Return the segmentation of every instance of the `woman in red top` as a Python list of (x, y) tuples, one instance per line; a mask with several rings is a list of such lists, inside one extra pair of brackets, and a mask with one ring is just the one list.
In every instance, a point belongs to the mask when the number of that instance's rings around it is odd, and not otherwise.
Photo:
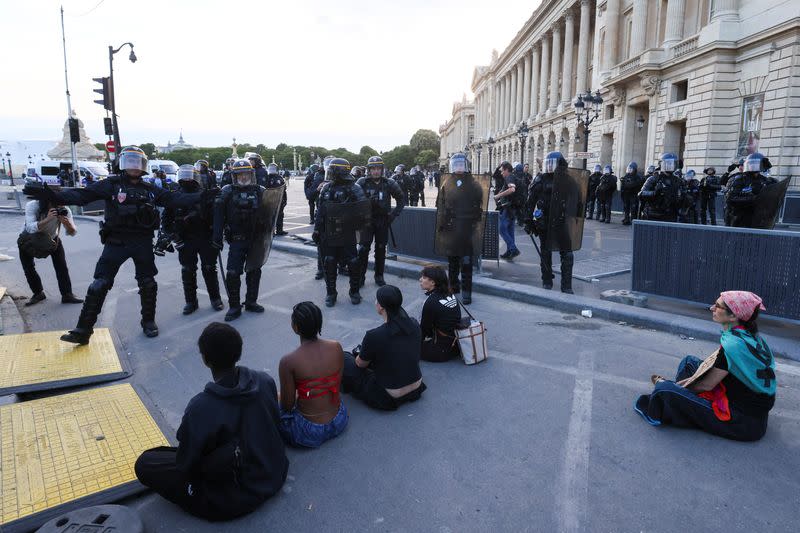
[(291, 320), (292, 328), (300, 337), (300, 346), (294, 351), (284, 356), (279, 363), (281, 422), (279, 428), (284, 439), (290, 445), (315, 448), (344, 431), (350, 418), (339, 394), (344, 360), (343, 351), (339, 342), (318, 338), (322, 325), (322, 312), (314, 303), (306, 301), (294, 306)]

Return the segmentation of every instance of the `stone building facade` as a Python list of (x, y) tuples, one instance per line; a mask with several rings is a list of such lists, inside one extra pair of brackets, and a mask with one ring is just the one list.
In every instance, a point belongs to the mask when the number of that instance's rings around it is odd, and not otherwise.
[[(538, 159), (551, 150), (560, 150), (574, 167), (584, 162), (575, 153), (584, 151), (584, 128), (575, 118), (573, 103), (577, 94), (599, 90), (604, 101), (598, 118), (590, 125), (588, 165), (611, 164), (618, 173), (633, 159), (641, 166), (656, 162), (661, 153), (671, 151), (683, 158), (685, 168), (700, 170), (711, 165), (723, 170), (734, 158), (758, 150), (772, 159), (774, 176), (793, 176), (792, 188), (800, 188), (800, 0), (543, 0), (502, 53), (494, 52), (489, 65), (475, 67), (472, 84), (475, 128), (469, 143), (473, 165), (477, 169), (478, 149), (482, 152), (480, 171), (489, 171), (487, 139), (494, 140), (492, 162)], [(530, 131), (523, 155), (517, 130), (524, 120)], [(442, 129), (442, 145), (449, 144), (450, 129)]]
[(441, 140), (440, 147), (440, 165), (446, 165), (450, 154), (463, 151), (472, 144), (475, 138), (475, 107), (473, 102), (468, 101), (465, 94), (461, 101), (454, 103), (452, 108), (451, 117), (446, 123), (440, 126), (439, 131)]

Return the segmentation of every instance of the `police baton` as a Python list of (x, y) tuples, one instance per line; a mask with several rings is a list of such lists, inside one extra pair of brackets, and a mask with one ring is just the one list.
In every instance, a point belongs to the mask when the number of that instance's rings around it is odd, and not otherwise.
[(529, 236), (530, 237), (535, 248), (540, 258), (541, 261), (542, 259), (542, 255), (540, 250), (535, 240), (534, 234), (526, 232)]
[(226, 276), (222, 258), (221, 254), (221, 250), (218, 250), (217, 256), (220, 269), (220, 273), (223, 281), (223, 285), (225, 289), (226, 294), (230, 301), (230, 294), (228, 290)]
[(393, 230), (392, 229), (391, 222), (388, 227), (390, 236), (392, 243), (392, 245), (395, 250), (397, 249), (397, 246)]

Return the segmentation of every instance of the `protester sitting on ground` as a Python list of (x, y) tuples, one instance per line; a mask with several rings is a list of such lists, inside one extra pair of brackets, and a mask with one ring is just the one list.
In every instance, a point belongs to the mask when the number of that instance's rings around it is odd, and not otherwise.
[(160, 447), (145, 451), (136, 461), (135, 472), (140, 482), (192, 514), (210, 520), (226, 520), (249, 513), (280, 490), (286, 478), (289, 464), (278, 428), (280, 419), (275, 381), (266, 373), (235, 365), (242, 353), (242, 338), (234, 328), (227, 324), (212, 322), (203, 331), (198, 341), (203, 363), (210, 368), (214, 381), (206, 384), (205, 390), (190, 400), (177, 433), (178, 448)]
[(377, 312), (384, 320), (384, 324), (366, 332), (359, 349), (355, 349), (352, 354), (345, 352), (345, 360), (342, 387), (343, 392), (351, 394), (373, 408), (387, 410), (396, 410), (402, 403), (418, 400), (426, 389), (419, 366), (421, 341), (421, 334), (419, 325), (415, 319), (409, 317), (402, 307), (402, 294), (399, 288), (391, 285), (385, 285), (377, 290), (375, 307)]
[(710, 308), (714, 322), (722, 324), (720, 347), (704, 361), (692, 356), (686, 356), (681, 362), (674, 382), (657, 375), (651, 376), (655, 387), (653, 394), (640, 396), (633, 407), (649, 424), (656, 426), (663, 424), (701, 429), (712, 434), (734, 440), (753, 441), (760, 439), (766, 433), (768, 413), (774, 404), (776, 389), (775, 362), (770, 348), (758, 332), (757, 321), (759, 310), (765, 310), (760, 297), (748, 291), (725, 291)]
[[(73, 294), (71, 282), (63, 245), (60, 234), (62, 224), (68, 236), (75, 236), (77, 231), (70, 208), (61, 206), (47, 205), (43, 208), (38, 200), (29, 200), (25, 206), (25, 222), (22, 233), (18, 241), (19, 256), (27, 282), (33, 294), (25, 306), (31, 306), (46, 299), (41, 278), (35, 268), (35, 253), (40, 252), (39, 246), (32, 242), (27, 242), (26, 237), (40, 237), (46, 241), (45, 236), (55, 243), (50, 255), (56, 275), (62, 303), (75, 304), (84, 302)], [(57, 191), (59, 187), (50, 187)]]
[(322, 326), (322, 312), (313, 302), (305, 301), (294, 306), (291, 318), (292, 329), (300, 338), (300, 347), (282, 358), (279, 365), (281, 419), (280, 430), (285, 442), (293, 446), (318, 447), (324, 442), (337, 436), (346, 428), (349, 418), (348, 413), (339, 393), (344, 361), (342, 348), (338, 342), (319, 338)]
[(422, 270), (419, 282), (422, 289), (428, 296), (422, 310), (420, 325), (422, 338), (421, 353), (421, 360), (433, 362), (444, 362), (460, 354), (458, 342), (455, 336), (455, 329), (460, 322), (461, 314), (457, 299), (450, 291), (447, 275), (444, 269), (438, 266), (427, 266)]

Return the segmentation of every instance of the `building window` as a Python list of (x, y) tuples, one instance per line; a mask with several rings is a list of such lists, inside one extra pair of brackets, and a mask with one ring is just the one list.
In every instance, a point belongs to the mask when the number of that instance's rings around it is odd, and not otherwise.
[(605, 111), (605, 119), (613, 119), (615, 115), (615, 106), (612, 104), (606, 106)]
[(688, 96), (688, 80), (683, 80), (673, 84), (670, 99), (670, 103), (674, 103), (686, 100)]
[(632, 33), (632, 15), (627, 15), (625, 21), (625, 43), (626, 59), (632, 57), (631, 45)]

